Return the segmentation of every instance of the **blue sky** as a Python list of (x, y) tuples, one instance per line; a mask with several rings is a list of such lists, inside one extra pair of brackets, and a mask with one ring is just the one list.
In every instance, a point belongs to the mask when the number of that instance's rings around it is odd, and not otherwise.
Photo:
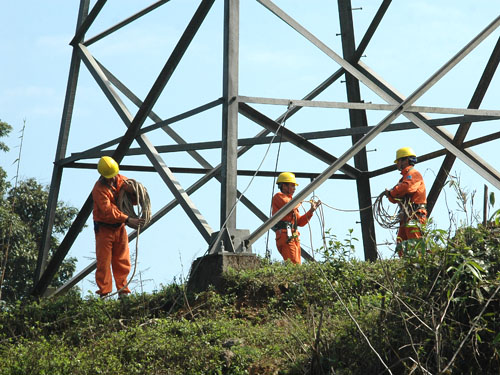
[[(11, 136), (5, 140), (12, 152), (1, 155), (0, 164), (14, 178), (20, 131), (25, 120), (26, 126), (20, 169), (21, 178), (34, 177), (42, 183), (50, 184), (72, 49), (69, 43), (74, 33), (79, 2), (64, 0), (42, 2), (20, 0), (0, 3), (0, 119), (14, 126)], [(489, 0), (467, 1), (443, 1), (422, 0), (409, 2), (394, 1), (361, 60), (405, 96), (409, 95), (483, 29), (499, 14), (498, 2)], [(338, 68), (337, 64), (255, 1), (241, 1), (240, 47), (240, 95), (300, 99)], [(89, 48), (92, 54), (141, 98), (145, 97), (199, 2), (172, 0), (160, 8)], [(206, 20), (154, 108), (155, 113), (165, 119), (218, 98), (222, 92), (222, 0), (217, 0)], [(181, 209), (177, 208), (140, 237), (138, 263), (143, 290), (150, 291), (186, 275), (192, 261), (207, 250), (207, 245)], [(124, 126), (82, 64), (67, 154), (78, 152), (124, 134)], [(415, 104), (420, 105), (465, 108), (500, 34), (498, 29)], [(274, 2), (341, 56), (340, 33), (336, 2), (323, 0), (310, 1), (283, 0)], [(420, 130), (382, 134), (368, 145), (370, 170), (391, 164), (396, 148), (410, 146), (420, 155), (442, 147)], [(286, 122), (286, 127), (298, 133), (349, 127), (346, 110), (305, 108)], [(221, 133), (221, 111), (219, 107), (171, 126), (188, 142), (219, 140)], [(65, 170), (60, 197), (65, 203), (80, 208), (97, 178), (96, 171)], [(87, 36), (91, 37), (149, 5), (153, 1), (109, 0)], [(329, 181), (314, 193), (330, 206), (342, 209), (357, 209), (354, 182)], [(327, 165), (284, 143), (279, 152), (278, 170), (322, 172)], [(219, 183), (213, 180), (191, 197), (215, 231), (219, 225)], [(341, 240), (352, 227), (355, 237), (361, 238), (358, 213), (337, 211), (324, 207), (325, 225)], [(456, 204), (455, 192), (446, 188), (433, 213), (438, 228), (450, 228), (450, 213), (458, 220), (466, 220)], [(158, 177), (144, 173), (123, 173), (144, 183), (150, 192), (154, 212), (173, 199), (171, 193)], [(475, 209), (481, 211), (484, 180), (457, 160), (453, 173), (459, 176), (464, 189), (475, 194)], [(360, 41), (380, 2), (353, 0), (354, 14), (356, 41)], [(79, 271), (94, 259), (94, 240), (90, 225), (78, 238), (69, 255), (77, 257)], [(268, 212), (273, 186), (270, 178), (256, 178), (247, 189), (247, 196), (264, 212)], [(266, 153), (267, 145), (255, 147), (239, 160), (239, 169), (256, 169)], [(301, 230), (303, 246), (321, 247), (320, 221), (315, 217), (310, 228), (305, 227)], [(500, 80), (498, 71), (480, 108), (499, 110)], [(243, 206), (238, 205), (237, 228), (253, 231), (262, 223)], [(350, 147), (350, 139), (336, 139), (313, 141), (338, 157)], [(397, 183), (400, 174), (393, 172), (371, 180), (372, 196)], [(496, 141), (474, 148), (475, 152), (499, 170)], [(163, 154), (168, 166), (199, 167), (193, 159), (182, 153)], [(345, 102), (345, 86), (337, 81), (317, 99)], [(429, 190), (439, 167), (442, 158), (416, 166), (424, 176)], [(468, 139), (498, 131), (499, 120), (474, 124)], [(239, 137), (252, 137), (262, 129), (240, 116)], [(279, 148), (273, 145), (263, 163), (262, 170), (274, 170)], [(285, 110), (284, 106), (252, 105), (274, 119)], [(172, 140), (159, 130), (147, 135), (155, 145), (173, 144)], [(393, 232), (377, 227), (377, 243), (392, 242)], [(213, 165), (220, 163), (220, 151), (211, 150), (199, 152)], [(380, 111), (368, 111), (368, 123), (375, 126), (387, 113)], [(361, 97), (374, 103), (385, 103), (363, 85)], [(201, 176), (180, 175), (176, 178), (185, 189)], [(266, 243), (266, 236), (254, 244), (254, 252), (264, 256)], [(83, 291), (94, 290), (91, 275), (79, 285)], [(125, 162), (150, 165), (144, 157), (128, 157)], [(246, 189), (251, 178), (242, 177), (237, 180), (240, 191)], [(379, 246), (384, 258), (392, 255), (392, 246)], [(273, 259), (280, 259), (271, 236), (269, 242)], [(363, 258), (362, 246), (358, 243), (356, 256)], [(308, 180), (299, 180), (299, 189), (307, 185)], [(132, 114), (137, 109), (125, 100)], [(446, 129), (453, 133), (457, 127), (450, 126)], [(135, 241), (130, 246), (134, 254), (136, 246)], [(407, 121), (403, 116), (395, 121)]]

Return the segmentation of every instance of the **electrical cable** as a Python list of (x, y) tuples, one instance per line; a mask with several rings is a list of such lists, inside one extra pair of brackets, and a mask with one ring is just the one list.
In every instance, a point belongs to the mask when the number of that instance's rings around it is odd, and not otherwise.
[[(282, 131), (280, 134), (280, 138), (278, 144), (278, 149), (276, 159), (275, 168), (274, 172), (277, 173), (279, 159), (282, 141)], [(269, 232), (268, 230), (266, 238), (266, 242), (265, 259), (269, 261), (270, 261), (271, 257), (271, 252), (269, 248)], [(280, 122), (280, 128), (281, 126), (285, 127), (286, 125), (286, 119), (290, 109), (291, 105), (292, 102), (290, 100), (287, 110), (283, 116), (282, 120)], [(274, 196), (275, 186), (276, 177), (274, 175), (273, 179), (271, 199), (271, 202)], [(269, 217), (271, 217), (272, 213), (272, 203), (269, 210)]]
[(376, 199), (373, 205), (373, 215), (378, 224), (383, 228), (388, 229), (394, 229), (398, 228), (400, 222), (399, 213), (397, 212), (391, 214), (387, 210), (383, 205), (383, 199), (387, 192), (383, 191)]
[(270, 141), (262, 159), (259, 165), (245, 189), (242, 192), (233, 205), (229, 213), (226, 218), (223, 224), (222, 222), (221, 228), (218, 235), (215, 240), (209, 247), (205, 253), (205, 254), (209, 254), (213, 248), (217, 243), (220, 239), (224, 230), (228, 230), (226, 226), (228, 220), (231, 215), (235, 209), (238, 203), (244, 195), (251, 185), (256, 176), (260, 170), (269, 152), (271, 146), (280, 130), (284, 125), (283, 124), (287, 114), (290, 110), (292, 102), (290, 101), (288, 108), (283, 120), (280, 124), (278, 128)]

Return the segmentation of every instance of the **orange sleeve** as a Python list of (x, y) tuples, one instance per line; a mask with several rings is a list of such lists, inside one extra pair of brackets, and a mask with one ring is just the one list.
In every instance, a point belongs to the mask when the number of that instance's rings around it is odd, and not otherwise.
[(407, 175), (403, 176), (402, 180), (390, 191), (390, 195), (394, 198), (401, 198), (407, 195), (410, 195), (416, 192), (419, 187), (423, 182), (423, 179), (419, 172), (415, 171), (416, 172), (411, 171)]
[(298, 208), (296, 214), (297, 218), (297, 222), (298, 226), (305, 226), (309, 221), (312, 218), (313, 214), (310, 210), (308, 211), (303, 215), (298, 214)]
[(108, 187), (103, 185), (99, 180), (95, 185), (92, 191), (92, 196), (94, 203), (94, 207), (93, 216), (95, 221), (98, 221), (111, 224), (117, 223), (121, 223), (125, 222), (128, 216), (119, 210), (115, 203), (112, 191)]

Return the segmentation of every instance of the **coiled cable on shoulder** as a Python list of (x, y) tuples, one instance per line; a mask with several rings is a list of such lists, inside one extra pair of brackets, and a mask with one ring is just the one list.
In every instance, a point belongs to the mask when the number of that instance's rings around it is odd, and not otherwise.
[[(125, 189), (121, 189), (118, 198), (117, 207), (124, 213), (133, 218), (141, 218), (145, 220), (145, 224), (146, 226), (151, 219), (151, 205), (149, 196), (147, 190), (141, 183), (137, 181), (132, 179), (128, 179), (124, 183), (131, 185), (136, 193), (134, 198), (131, 194), (126, 193)], [(135, 213), (134, 207), (135, 203), (139, 209), (139, 213)]]

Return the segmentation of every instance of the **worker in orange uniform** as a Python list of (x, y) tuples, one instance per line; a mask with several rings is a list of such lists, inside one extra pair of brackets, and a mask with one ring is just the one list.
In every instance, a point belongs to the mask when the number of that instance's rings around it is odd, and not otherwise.
[[(296, 227), (306, 225), (311, 218), (314, 212), (321, 202), (312, 201), (310, 210), (305, 214), (301, 216), (298, 209), (300, 204), (295, 207), (292, 211), (285, 216), (272, 228), (276, 233), (276, 242), (277, 248), (284, 260), (289, 259), (292, 263), (301, 264), (300, 234)], [(294, 173), (284, 172), (278, 176), (277, 183), (280, 192), (276, 193), (272, 200), (272, 213), (273, 215), (286, 204), (291, 200), (295, 191), (297, 185)]]
[[(400, 208), (400, 226), (397, 235), (397, 243), (399, 244), (409, 239), (422, 238), (422, 233), (419, 224), (423, 224), (427, 221), (426, 198), (426, 190), (424, 181), (422, 175), (414, 167), (417, 161), (416, 153), (409, 147), (404, 147), (397, 150), (395, 163), (402, 176), (397, 185), (385, 192), (390, 202), (399, 204)], [(400, 258), (403, 254), (401, 248), (398, 252)]]
[(101, 176), (95, 184), (92, 191), (93, 205), (93, 216), (96, 241), (96, 255), (97, 267), (95, 275), (97, 285), (99, 289), (96, 293), (103, 297), (112, 292), (112, 284), (111, 267), (116, 286), (120, 297), (130, 293), (127, 283), (127, 277), (131, 268), (128, 240), (125, 224), (135, 229), (144, 224), (144, 219), (130, 217), (118, 209), (117, 205), (118, 195), (121, 189), (135, 196), (134, 188), (125, 182), (127, 178), (119, 174), (119, 165), (112, 157), (104, 156), (98, 161), (98, 171)]

